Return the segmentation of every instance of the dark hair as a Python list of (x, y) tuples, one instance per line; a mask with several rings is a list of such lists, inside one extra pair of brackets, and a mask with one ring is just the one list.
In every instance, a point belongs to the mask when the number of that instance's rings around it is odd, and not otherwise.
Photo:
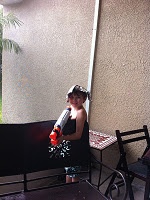
[(90, 92), (88, 92), (84, 87), (77, 85), (75, 85), (71, 87), (68, 92), (66, 96), (67, 100), (72, 94), (77, 94), (75, 95), (81, 94), (85, 99), (86, 100), (88, 96), (88, 100), (91, 101), (91, 97)]
[(72, 91), (74, 92), (68, 94), (68, 98), (70, 98), (72, 94), (77, 95), (82, 95), (84, 99), (85, 98), (86, 100), (87, 96), (87, 93), (77, 90)]

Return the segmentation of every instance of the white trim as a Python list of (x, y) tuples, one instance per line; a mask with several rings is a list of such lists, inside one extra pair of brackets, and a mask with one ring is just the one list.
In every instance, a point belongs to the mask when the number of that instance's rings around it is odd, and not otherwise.
[[(94, 63), (95, 51), (96, 41), (97, 29), (99, 14), (99, 5), (100, 0), (95, 0), (95, 9), (94, 16), (93, 31), (92, 42), (91, 47), (90, 62), (88, 77), (88, 84), (87, 89), (90, 93), (91, 92), (92, 82), (93, 73)], [(90, 103), (89, 101), (86, 101), (86, 107), (87, 115), (89, 115), (89, 111)]]

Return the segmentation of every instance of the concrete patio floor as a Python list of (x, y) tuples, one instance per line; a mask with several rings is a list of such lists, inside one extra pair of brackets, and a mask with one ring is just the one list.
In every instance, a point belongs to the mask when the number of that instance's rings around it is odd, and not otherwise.
[[(137, 179), (136, 178), (133, 182), (132, 187), (133, 185), (133, 189), (135, 200), (143, 200), (144, 198), (144, 182)], [(99, 176), (99, 169), (94, 167), (92, 169), (92, 173), (91, 180), (92, 184), (94, 184), (97, 189), (97, 187)], [(40, 183), (40, 186), (47, 184), (46, 185), (56, 184), (54, 183), (57, 182), (62, 181), (55, 178), (53, 181), (53, 179), (44, 181), (43, 183), (41, 182), (39, 183), (38, 181), (37, 185), (38, 187)], [(123, 186), (120, 189), (120, 195), (118, 196), (113, 194), (113, 200), (123, 200), (124, 192), (125, 190)], [(109, 178), (105, 183), (101, 185), (99, 189), (103, 195), (105, 192), (107, 187), (110, 180)], [(102, 171), (102, 177), (101, 181), (105, 180), (108, 176), (108, 171)], [(81, 178), (86, 179), (88, 178), (88, 175), (86, 174), (81, 177)], [(1, 193), (5, 192), (5, 188), (1, 189)], [(12, 186), (7, 188), (9, 189), (7, 190), (13, 189)], [(131, 199), (127, 196), (126, 200), (130, 200)], [(0, 196), (0, 199), (3, 199), (3, 197), (1, 198)], [(66, 179), (62, 180), (65, 181), (65, 180)]]
[[(134, 179), (132, 186), (134, 194), (134, 196), (135, 200), (143, 200), (144, 198), (144, 191), (145, 183), (143, 181), (136, 179)], [(99, 170), (95, 168), (92, 171), (92, 184), (93, 182), (96, 186), (98, 182)], [(108, 183), (109, 182), (105, 183), (101, 186), (100, 187), (100, 191), (103, 193), (105, 193), (106, 188), (107, 188)], [(123, 196), (123, 192), (121, 189), (120, 196), (118, 197), (114, 197), (113, 200), (122, 200)], [(130, 200), (129, 196), (127, 196), (126, 200)], [(108, 175), (104, 173), (103, 173), (104, 178), (106, 178), (104, 177)]]

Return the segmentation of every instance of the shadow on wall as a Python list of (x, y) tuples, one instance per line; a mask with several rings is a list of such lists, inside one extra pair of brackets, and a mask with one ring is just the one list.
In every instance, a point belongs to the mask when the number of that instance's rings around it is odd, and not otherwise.
[[(0, 72), (0, 123), (2, 123), (2, 71), (1, 71)], [(0, 67), (0, 71), (1, 69)]]

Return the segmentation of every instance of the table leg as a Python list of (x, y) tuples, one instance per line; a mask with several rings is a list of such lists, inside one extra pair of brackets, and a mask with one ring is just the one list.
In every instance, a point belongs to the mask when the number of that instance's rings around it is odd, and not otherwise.
[[(100, 168), (99, 171), (100, 169), (98, 182), (97, 189), (99, 190), (101, 178), (102, 170), (102, 165), (100, 165)], [(102, 151), (100, 151), (100, 160), (102, 163)]]

